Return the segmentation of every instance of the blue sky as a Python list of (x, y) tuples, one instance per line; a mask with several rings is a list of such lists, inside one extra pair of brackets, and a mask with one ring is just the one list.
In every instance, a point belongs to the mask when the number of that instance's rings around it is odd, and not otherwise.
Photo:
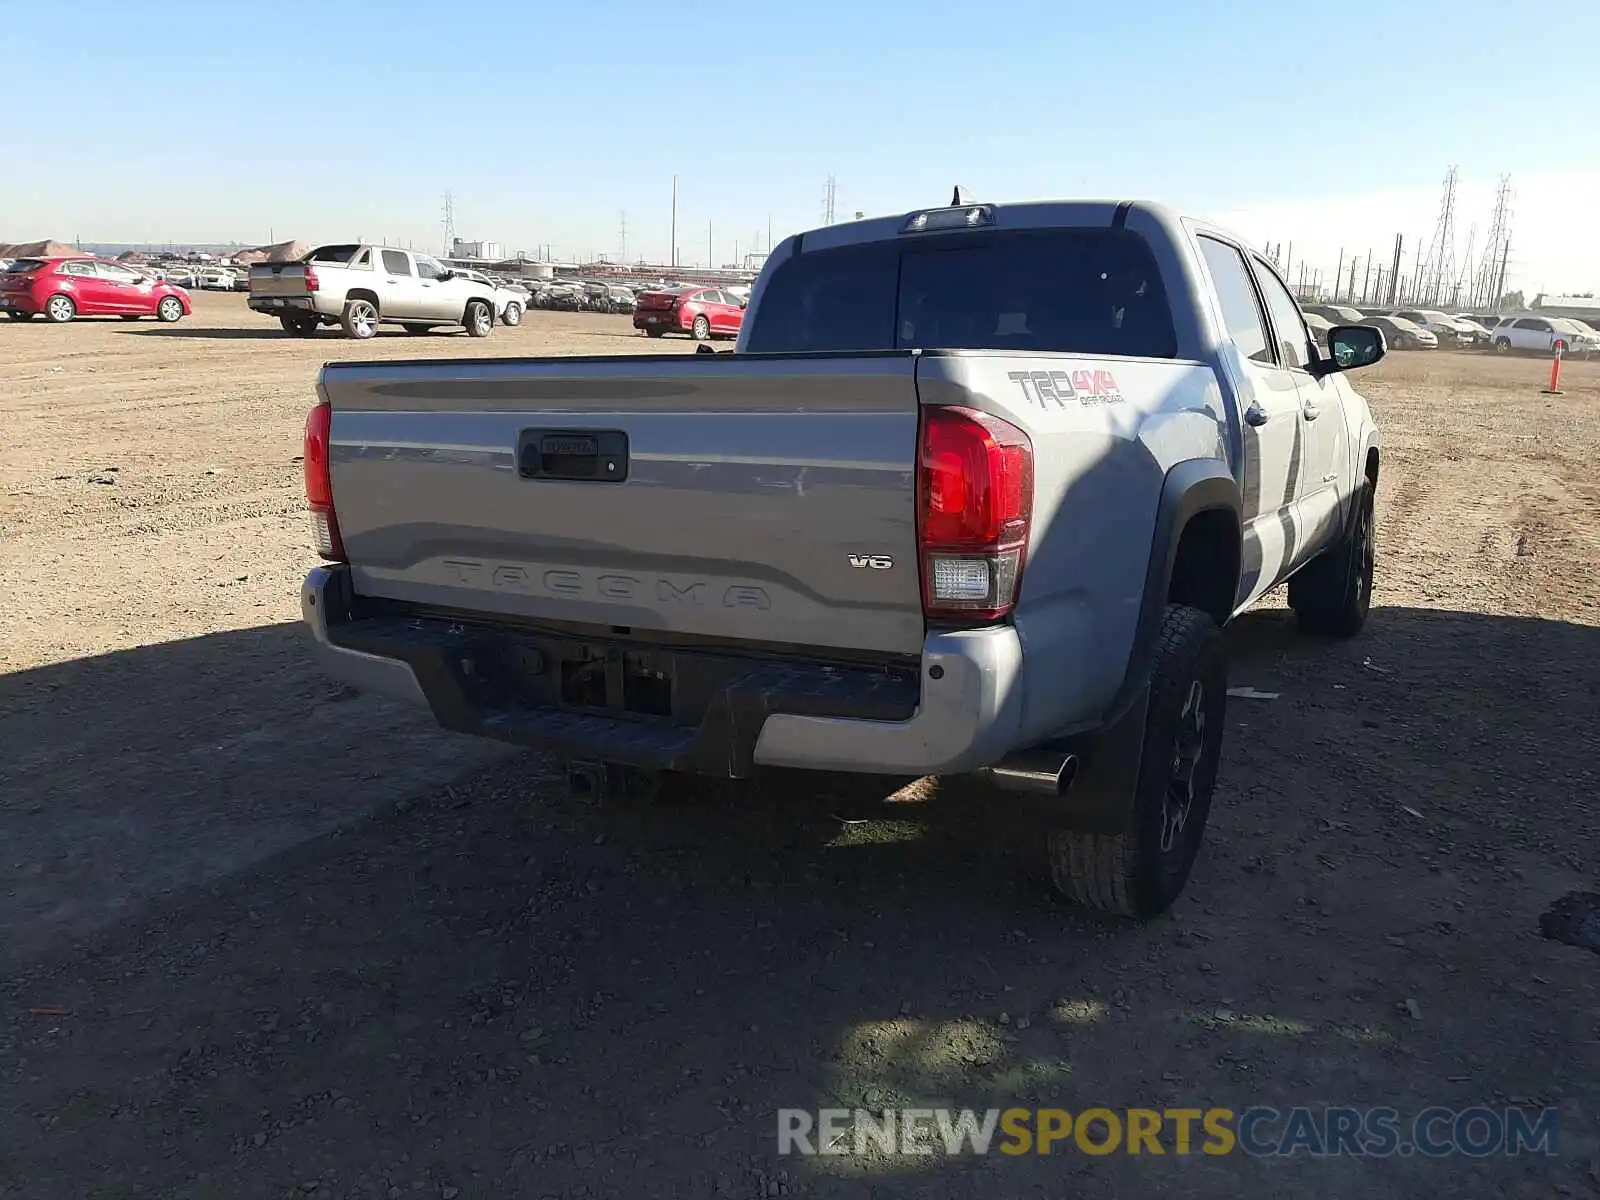
[(438, 248), (442, 192), (454, 191), (458, 234), (566, 254), (618, 251), (626, 211), (629, 256), (667, 257), (672, 174), (680, 176), (678, 239), (683, 260), (705, 260), (708, 221), (718, 262), (766, 237), (821, 223), (824, 180), (837, 177), (837, 213), (899, 211), (945, 198), (956, 181), (991, 200), (1071, 194), (1148, 196), (1229, 220), (1255, 239), (1294, 241), (1330, 274), (1338, 247), (1427, 238), (1446, 167), (1458, 165), (1463, 182), (1459, 229), (1486, 222), (1494, 179), (1510, 172), (1519, 191), (1512, 282), (1552, 290), (1600, 287), (1600, 108), (1593, 85), (1600, 4), (1576, 2), (1511, 18), (1503, 2), (1396, 0), (1295, 9), (1286, 3), (955, 3), (920, 0), (642, 4), (624, 0), (523, 0), (453, 5), (396, 0), (0, 3), (0, 52), (9, 104), (0, 240), (49, 236), (114, 241), (388, 238)]

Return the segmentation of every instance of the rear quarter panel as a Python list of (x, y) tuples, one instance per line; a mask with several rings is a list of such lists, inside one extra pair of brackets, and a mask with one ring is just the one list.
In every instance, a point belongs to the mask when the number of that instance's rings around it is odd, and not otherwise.
[(1024, 649), (1023, 736), (1034, 740), (1098, 722), (1121, 688), (1129, 665), (1151, 560), (1159, 504), (1167, 474), (1177, 463), (1196, 458), (1225, 460), (1226, 415), (1216, 373), (1201, 362), (1047, 354), (952, 352), (925, 355), (918, 367), (918, 395), (923, 404), (961, 404), (997, 415), (1027, 432), (1034, 446), (1035, 493), (1031, 537), (1015, 621)]

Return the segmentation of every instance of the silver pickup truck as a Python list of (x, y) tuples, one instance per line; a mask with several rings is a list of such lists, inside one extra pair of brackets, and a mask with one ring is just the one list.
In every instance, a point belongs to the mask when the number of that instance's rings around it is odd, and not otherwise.
[(414, 333), (425, 333), (443, 325), (463, 325), (470, 336), (488, 337), (498, 317), (510, 326), (520, 323), (522, 307), (519, 301), (513, 317), (506, 312), (507, 297), (482, 275), (453, 271), (430, 256), (399, 248), (353, 244), (335, 244), (318, 247), (301, 260), (285, 263), (259, 263), (249, 268), (249, 308), (277, 318), (285, 332), (299, 337), (314, 334), (320, 326), (340, 326), (348, 337), (363, 339), (374, 337), (381, 323), (397, 324)]
[(1221, 626), (1283, 580), (1301, 625), (1319, 635), (1354, 635), (1370, 606), (1379, 439), (1370, 411), (1344, 374), (1386, 353), (1379, 330), (1335, 325), (1321, 351), (1274, 266), (1226, 232), (1144, 202), (969, 203), (958, 192), (950, 206), (826, 227), (785, 239), (764, 264), (735, 351), (723, 354), (328, 364), (306, 430), (306, 479), (323, 565), (304, 582), (302, 610), (327, 669), (352, 685), (414, 699), (448, 728), (545, 749), (569, 761), (572, 786), (596, 795), (647, 788), (667, 770), (741, 778), (764, 766), (914, 776), (979, 772), (998, 800), (1037, 806), (1056, 885), (1085, 905), (1145, 918), (1166, 908), (1182, 890), (1201, 841), (1219, 763), (1227, 688)]

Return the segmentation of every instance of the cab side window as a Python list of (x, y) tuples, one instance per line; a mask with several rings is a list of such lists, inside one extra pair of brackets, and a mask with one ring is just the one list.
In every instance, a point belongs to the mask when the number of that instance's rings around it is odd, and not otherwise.
[(1265, 296), (1282, 365), (1294, 369), (1304, 369), (1310, 360), (1310, 338), (1298, 304), (1273, 270), (1258, 258), (1254, 263), (1256, 277)]
[(1228, 331), (1241, 353), (1255, 362), (1271, 365), (1275, 360), (1267, 334), (1267, 325), (1243, 255), (1230, 244), (1202, 235), (1197, 239), (1214, 284)]

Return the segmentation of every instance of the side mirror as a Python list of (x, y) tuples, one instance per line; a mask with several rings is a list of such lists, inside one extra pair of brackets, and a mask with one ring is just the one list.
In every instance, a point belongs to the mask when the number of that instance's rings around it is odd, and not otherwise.
[(1385, 336), (1379, 328), (1362, 325), (1337, 325), (1328, 331), (1326, 338), (1330, 355), (1316, 363), (1313, 374), (1320, 376), (1370, 366), (1384, 357), (1387, 351)]

